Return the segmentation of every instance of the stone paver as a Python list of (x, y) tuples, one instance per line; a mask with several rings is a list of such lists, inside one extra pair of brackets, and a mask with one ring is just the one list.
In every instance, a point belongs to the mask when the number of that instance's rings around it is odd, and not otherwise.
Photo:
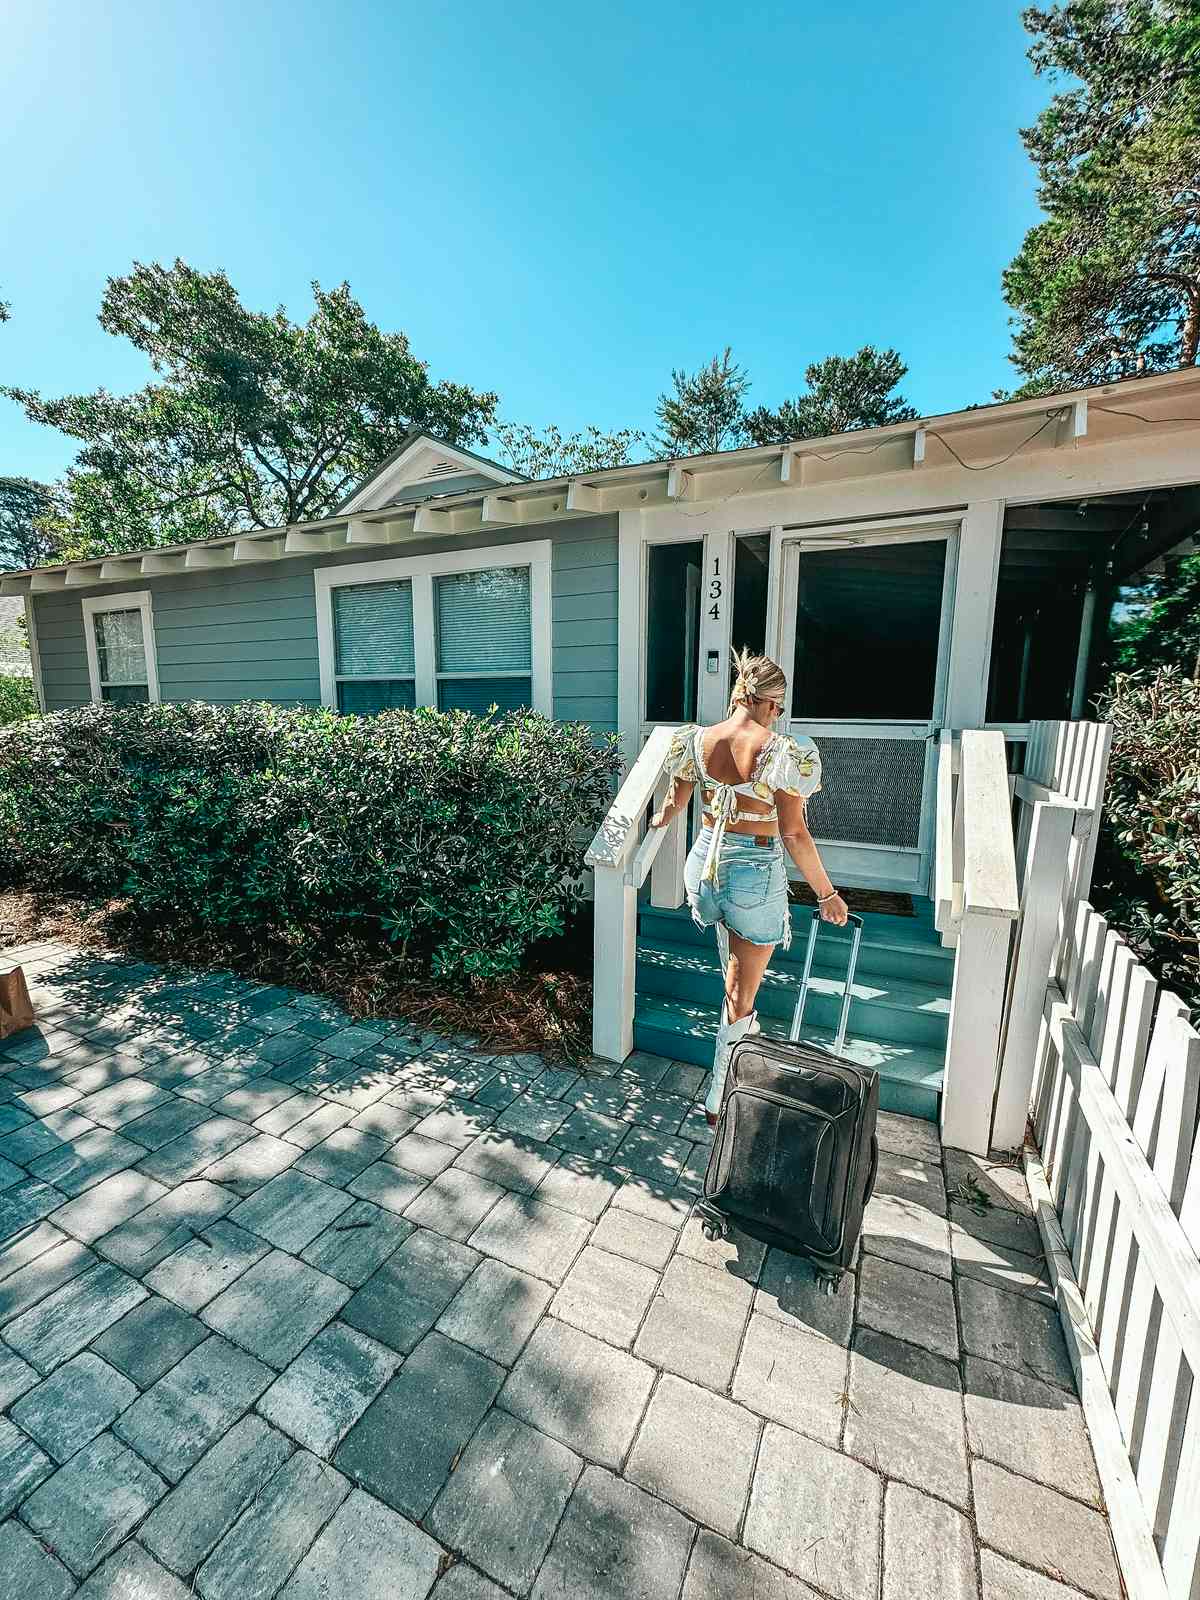
[(144, 1286), (190, 1311), (197, 1312), (270, 1250), (266, 1241), (226, 1220), (218, 1220), (207, 1227), (180, 1250), (162, 1261), (144, 1277)]
[(357, 1490), (348, 1497), (281, 1591), (280, 1600), (334, 1600), (335, 1596), (353, 1596), (357, 1600), (425, 1600), (439, 1569), (443, 1551), (427, 1534), (365, 1493)]
[(320, 1332), (258, 1400), (257, 1409), (273, 1424), (317, 1456), (328, 1459), (347, 1432), (395, 1372), (401, 1358), (397, 1354), (342, 1322), (334, 1322)]
[(390, 1257), (413, 1231), (413, 1224), (402, 1220), (388, 1210), (361, 1199), (345, 1211), (300, 1253), (304, 1261), (353, 1288), (361, 1287), (381, 1264)]
[(352, 1204), (352, 1200), (338, 1189), (302, 1172), (289, 1170), (272, 1179), (235, 1209), (229, 1219), (238, 1226), (260, 1235), (279, 1250), (299, 1252)]
[(1029, 1299), (968, 1278), (960, 1278), (957, 1287), (963, 1343), (967, 1351), (1035, 1376), (1073, 1392), (1073, 1378), (1057, 1312)]
[(919, 1597), (937, 1596), (939, 1600), (977, 1600), (974, 1539), (966, 1517), (946, 1504), (904, 1484), (893, 1481), (887, 1487), (884, 1512), (883, 1600), (915, 1600)]
[(192, 1588), (165, 1570), (136, 1540), (130, 1540), (111, 1555), (77, 1592), (76, 1600), (192, 1600)]
[(167, 1568), (182, 1576), (194, 1571), (292, 1453), (291, 1443), (259, 1417), (247, 1416), (230, 1429), (162, 1500), (140, 1530), (139, 1539)]
[(960, 1376), (957, 1366), (930, 1352), (862, 1328), (856, 1336), (850, 1367), (849, 1403), (846, 1409), (845, 1450), (875, 1469), (937, 1495), (965, 1509), (969, 1502), (968, 1470)]
[(51, 1214), (50, 1219), (54, 1226), (82, 1241), (91, 1243), (164, 1196), (168, 1192), (163, 1185), (135, 1170), (124, 1170), (104, 1180)]
[(654, 1497), (598, 1467), (587, 1467), (566, 1511), (531, 1594), (533, 1600), (574, 1600), (584, 1590), (591, 1600), (655, 1600), (678, 1593), (691, 1548), (694, 1526), (680, 1513)]
[(425, 1338), (345, 1437), (333, 1460), (336, 1467), (399, 1512), (416, 1520), (423, 1519), (452, 1469), (453, 1462), (466, 1445), (495, 1398), (505, 1375), (503, 1368), (434, 1331)]
[(965, 1361), (966, 1414), (968, 1435), (972, 1452), (1077, 1498), (1099, 1504), (1102, 1496), (1081, 1407), (1073, 1395), (1030, 1375), (972, 1356)]
[(135, 1453), (107, 1432), (90, 1443), (31, 1494), (22, 1506), (21, 1517), (56, 1557), (81, 1579), (118, 1547), (166, 1492), (167, 1485)]
[(769, 1422), (765, 1430), (754, 1477), (743, 1537), (747, 1546), (810, 1583), (844, 1600), (874, 1600), (879, 1584), (879, 1554), (882, 1502), (881, 1480), (865, 1466), (818, 1443)]
[(976, 1515), (981, 1541), (1003, 1554), (1067, 1582), (1103, 1600), (1121, 1600), (1121, 1585), (1106, 1520), (1099, 1512), (985, 1461), (973, 1465)]
[(654, 1381), (654, 1370), (649, 1365), (584, 1333), (548, 1317), (539, 1325), (504, 1387), (501, 1404), (524, 1421), (564, 1443), (591, 1460), (619, 1467), (632, 1441)]
[(736, 1404), (667, 1373), (656, 1388), (625, 1470), (628, 1478), (708, 1526), (730, 1536), (736, 1535), (749, 1491), (761, 1430), (759, 1419)]
[(469, 1237), (473, 1247), (510, 1265), (554, 1284), (560, 1284), (589, 1236), (590, 1226), (586, 1220), (526, 1196), (507, 1193)]
[(461, 1169), (452, 1167), (442, 1173), (422, 1190), (416, 1199), (405, 1207), (405, 1216), (410, 1222), (465, 1242), (506, 1192), (497, 1185)]
[(277, 1369), (285, 1367), (323, 1325), (331, 1319), (351, 1295), (350, 1288), (282, 1251), (276, 1249), (246, 1271), (200, 1312), (202, 1321)]
[(62, 1464), (109, 1426), (140, 1394), (136, 1386), (96, 1355), (85, 1351), (57, 1369), (50, 1377), (28, 1392), (11, 1408), (10, 1416), (57, 1462)]
[(403, 1355), (414, 1349), (481, 1260), (477, 1251), (426, 1230), (416, 1231), (348, 1301), (341, 1312), (343, 1320)]
[(4, 1339), (22, 1357), (44, 1374), (74, 1355), (146, 1297), (146, 1292), (139, 1283), (109, 1264), (101, 1263), (74, 1279), (4, 1326)]
[(855, 1281), (851, 1275), (844, 1278), (836, 1294), (830, 1297), (819, 1290), (813, 1269), (804, 1259), (778, 1249), (771, 1249), (762, 1268), (754, 1301), (754, 1314), (768, 1317), (842, 1345), (848, 1345), (854, 1320)]
[(24, 1432), (6, 1419), (0, 1418), (0, 1516), (4, 1516), (16, 1507), (33, 1488), (53, 1471), (54, 1464), (48, 1456), (34, 1444)]
[(1096, 1472), (1046, 1280), (1041, 1242), (1019, 1164), (941, 1151), (934, 1125), (884, 1113), (878, 1121), (882, 1161), (858, 1259), (834, 1298), (820, 1295), (805, 1261), (744, 1236), (709, 1242), (690, 1213), (712, 1142), (702, 1114), (703, 1069), (637, 1052), (624, 1064), (557, 1065), (532, 1054), (504, 1058), (381, 1018), (360, 1026), (335, 1002), (222, 974), (202, 979), (44, 944), (22, 954), (45, 1029), (0, 1045), (0, 1520), (0, 1600), (507, 1600), (814, 1600), (1108, 1600), (1116, 1581)]
[(732, 1384), (733, 1397), (755, 1413), (836, 1446), (841, 1432), (848, 1360), (846, 1351), (840, 1346), (768, 1317), (751, 1317)]
[(489, 1575), (520, 1594), (530, 1588), (584, 1464), (571, 1450), (500, 1410), (491, 1411), (453, 1471), (428, 1520), (429, 1529), (448, 1546), (460, 1552)]
[(113, 1430), (166, 1477), (176, 1482), (258, 1397), (271, 1381), (270, 1369), (227, 1341), (211, 1336), (176, 1364), (117, 1420)]
[(864, 1256), (861, 1263), (858, 1320), (862, 1325), (924, 1347), (952, 1361), (959, 1357), (959, 1342), (953, 1290), (950, 1281), (880, 1258)]
[(269, 1600), (296, 1566), (317, 1535), (352, 1489), (349, 1482), (308, 1451), (298, 1451), (267, 1481), (242, 1516), (199, 1569), (194, 1585), (206, 1600)]
[(659, 1367), (723, 1392), (731, 1380), (754, 1290), (740, 1278), (678, 1256), (669, 1265), (634, 1347), (637, 1355)]
[(66, 1600), (75, 1592), (76, 1581), (73, 1575), (52, 1555), (15, 1519), (0, 1525), (0, 1600)]
[(624, 1209), (616, 1202), (603, 1216), (592, 1236), (592, 1243), (611, 1252), (660, 1270), (665, 1267), (677, 1244), (677, 1235), (674, 1230), (652, 1219)]
[(437, 1322), (438, 1330), (506, 1367), (513, 1364), (545, 1312), (555, 1292), (549, 1285), (491, 1258), (483, 1259)]
[(555, 1296), (550, 1308), (553, 1315), (573, 1326), (623, 1348), (631, 1347), (658, 1282), (658, 1275), (652, 1270), (589, 1245), (578, 1257)]
[(195, 1347), (212, 1336), (204, 1325), (172, 1303), (157, 1297), (152, 1297), (136, 1307), (106, 1331), (91, 1347), (144, 1390), (152, 1385)]

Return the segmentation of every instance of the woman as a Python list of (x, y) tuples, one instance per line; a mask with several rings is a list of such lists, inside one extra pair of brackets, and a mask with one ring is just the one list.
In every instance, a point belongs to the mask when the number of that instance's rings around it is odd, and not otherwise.
[(783, 672), (771, 659), (743, 651), (735, 657), (736, 678), (726, 719), (708, 728), (686, 726), (676, 732), (667, 760), (668, 792), (651, 825), (662, 828), (687, 807), (697, 782), (703, 791), (704, 825), (686, 861), (685, 884), (694, 920), (702, 927), (715, 925), (725, 973), (725, 997), (717, 1035), (711, 1084), (706, 1103), (708, 1125), (715, 1126), (721, 1105), (728, 1060), (734, 1044), (757, 1029), (755, 1007), (758, 989), (776, 944), (789, 945), (791, 932), (787, 874), (782, 843), (814, 892), (822, 919), (840, 926), (847, 921), (848, 907), (829, 879), (806, 823), (806, 798), (820, 787), (820, 757), (812, 740), (795, 740), (772, 729), (786, 707), (787, 683)]

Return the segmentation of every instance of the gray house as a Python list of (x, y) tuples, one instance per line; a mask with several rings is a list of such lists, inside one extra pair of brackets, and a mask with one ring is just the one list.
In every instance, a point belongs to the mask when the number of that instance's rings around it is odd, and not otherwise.
[[(764, 648), (786, 667), (792, 687), (787, 723), (817, 740), (826, 778), (808, 813), (834, 881), (886, 891), (911, 907), (901, 927), (883, 916), (874, 949), (878, 990), (858, 998), (851, 1017), (894, 1079), (884, 1103), (934, 1115), (940, 1086), (951, 954), (937, 939), (930, 906), (937, 854), (939, 737), (943, 730), (998, 730), (1017, 772), (1033, 720), (1082, 717), (1126, 626), (1145, 607), (1156, 578), (1195, 548), (1200, 522), (1200, 370), (1192, 369), (836, 436), (616, 468), (567, 479), (526, 481), (485, 458), (416, 433), (331, 518), (183, 546), (4, 575), (0, 593), (24, 597), (38, 693), (46, 710), (99, 701), (255, 698), (367, 713), (387, 706), (522, 706), (619, 732), (630, 762), (656, 727), (722, 714), (733, 647)], [(713, 977), (690, 951), (673, 863), (655, 870), (673, 885), (644, 910), (638, 951), (636, 1024), (622, 1011), (610, 1055), (638, 1042), (676, 1056), (705, 1059)]]

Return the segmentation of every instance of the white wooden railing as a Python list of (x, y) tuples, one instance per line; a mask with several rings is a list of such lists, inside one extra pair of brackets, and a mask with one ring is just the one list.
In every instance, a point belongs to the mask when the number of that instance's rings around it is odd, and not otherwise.
[(1039, 1149), (1026, 1149), (1026, 1169), (1127, 1587), (1133, 1600), (1192, 1600), (1200, 1590), (1200, 1148), (1196, 1133), (1200, 1097), (1200, 1039), (1173, 993), (1156, 994), (1156, 981), (1115, 931), (1084, 900), (1057, 951), (1049, 952), (1035, 1051), (1034, 1127)]
[(1023, 773), (1012, 781), (1016, 812), (1017, 868), (1021, 886), (1021, 907), (1011, 966), (1001, 1067), (992, 1135), (995, 1147), (1017, 1151), (1024, 1143), (1037, 1042), (1048, 980), (1063, 980), (1068, 931), (1073, 927), (1077, 907), (1090, 890), (1111, 737), (1111, 725), (1088, 722), (1044, 721), (1031, 723)]
[(674, 730), (671, 726), (656, 726), (649, 735), (584, 857), (594, 871), (594, 948), (593, 1053), (605, 1059), (623, 1061), (632, 1050), (635, 996), (637, 893), (652, 870), (651, 900), (654, 905), (673, 907), (682, 903), (683, 860), (687, 850), (686, 813), (678, 814), (666, 829), (649, 829), (646, 825), (648, 809), (663, 798), (663, 773)]
[(979, 1154), (988, 1152), (1004, 1018), (1006, 987), (1012, 931), (1019, 910), (1014, 842), (1004, 740), (1000, 731), (942, 731), (938, 754), (934, 872), (935, 923), (945, 944), (956, 948), (942, 1097), (941, 1132), (945, 1144)]

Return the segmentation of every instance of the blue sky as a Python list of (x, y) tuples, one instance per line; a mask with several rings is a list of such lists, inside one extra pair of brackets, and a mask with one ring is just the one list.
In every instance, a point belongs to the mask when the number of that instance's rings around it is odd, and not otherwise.
[[(104, 280), (140, 260), (184, 258), (201, 269), (224, 268), (248, 305), (308, 315), (310, 280), (346, 280), (380, 326), (405, 330), (434, 373), (499, 391), (505, 418), (564, 427), (652, 425), (655, 400), (674, 366), (695, 367), (728, 342), (754, 379), (751, 402), (775, 403), (799, 389), (807, 362), (869, 343), (896, 345), (911, 367), (905, 392), (924, 413), (984, 400), (1011, 376), (1000, 274), (1037, 214), (1032, 171), (1017, 138), (1049, 93), (1028, 69), (1018, 4), (1003, 0), (860, 0), (855, 6), (670, 3), (397, 5), (360, 0), (207, 0), (203, 7), (177, 0), (6, 0), (0, 54), (0, 288), (13, 316), (0, 330), (0, 378), (51, 394), (140, 387), (148, 375), (140, 356), (95, 323)], [(0, 400), (0, 472), (52, 478), (70, 461), (75, 447)]]

